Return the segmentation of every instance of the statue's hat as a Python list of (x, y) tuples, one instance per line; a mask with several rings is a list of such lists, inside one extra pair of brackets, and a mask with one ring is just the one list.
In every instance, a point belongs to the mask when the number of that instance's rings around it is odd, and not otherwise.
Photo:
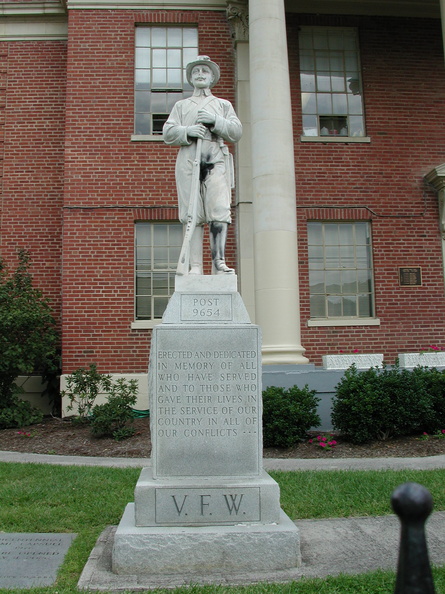
[(186, 69), (186, 76), (189, 83), (191, 84), (191, 74), (194, 67), (200, 65), (205, 65), (209, 67), (213, 74), (214, 79), (210, 86), (212, 87), (216, 85), (219, 80), (220, 76), (220, 67), (207, 56), (203, 55), (202, 56), (198, 56), (196, 60), (187, 64)]

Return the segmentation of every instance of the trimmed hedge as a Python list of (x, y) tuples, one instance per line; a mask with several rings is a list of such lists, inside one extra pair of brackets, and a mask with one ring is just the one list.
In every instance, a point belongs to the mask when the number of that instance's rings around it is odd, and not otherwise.
[(309, 390), (307, 385), (302, 390), (296, 386), (287, 389), (280, 387), (270, 387), (263, 391), (263, 443), (265, 447), (291, 447), (304, 438), (309, 429), (320, 424), (320, 418), (317, 412), (317, 404), (320, 399), (316, 397), (316, 390)]
[(354, 365), (348, 369), (336, 388), (336, 392), (333, 402), (332, 419), (333, 427), (338, 430), (352, 442), (356, 444), (423, 432), (434, 432), (445, 428), (445, 371), (440, 371), (434, 368), (418, 367), (412, 370), (400, 369), (398, 365), (392, 367), (374, 368), (359, 372)]

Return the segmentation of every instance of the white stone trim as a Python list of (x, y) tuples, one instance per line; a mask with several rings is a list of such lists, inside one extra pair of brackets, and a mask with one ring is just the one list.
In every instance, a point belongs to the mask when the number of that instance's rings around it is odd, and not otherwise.
[(330, 143), (370, 143), (372, 138), (368, 137), (349, 137), (327, 136), (303, 136), (304, 135), (300, 136), (300, 142), (307, 142)]
[(322, 355), (323, 369), (336, 370), (348, 369), (353, 363), (359, 369), (368, 369), (372, 367), (381, 367), (383, 363), (383, 354), (361, 354), (353, 353), (349, 354)]
[(131, 329), (134, 330), (140, 330), (151, 329), (160, 324), (162, 320), (158, 319), (160, 320), (136, 320), (131, 323)]
[(0, 16), (13, 16), (36, 15), (46, 15), (57, 14), (64, 15), (66, 12), (63, 6), (60, 2), (6, 2), (0, 4)]
[(52, 410), (52, 406), (47, 396), (42, 397), (42, 393), (46, 387), (46, 383), (42, 383), (42, 378), (39, 374), (38, 376), (18, 376), (15, 381), (15, 384), (23, 389), (23, 393), (18, 395), (21, 400), (28, 401), (34, 407), (40, 410), (45, 414), (51, 414)]
[(307, 325), (309, 327), (314, 327), (321, 326), (319, 327), (338, 326), (376, 326), (380, 325), (380, 318), (358, 318), (356, 319), (312, 319), (308, 320)]
[(398, 355), (400, 368), (413, 368), (417, 366), (440, 367), (445, 367), (445, 352), (416, 352), (412, 353), (402, 353)]
[[(139, 391), (136, 403), (133, 408), (137, 410), (145, 410), (149, 409), (148, 382), (148, 372), (146, 373), (123, 374), (115, 373), (109, 374), (114, 382), (122, 377), (127, 380), (136, 379), (138, 382)], [(67, 407), (70, 403), (68, 398), (62, 398), (62, 417), (76, 415), (77, 411), (75, 405), (72, 411), (67, 410)], [(99, 394), (93, 404), (104, 404), (107, 400), (105, 394)], [(61, 391), (66, 389), (66, 379), (69, 374), (63, 374), (60, 379), (60, 387)], [(147, 370), (148, 368), (148, 358), (147, 360)]]
[(44, 20), (37, 18), (27, 17), (29, 18), (14, 19), (10, 18), (0, 20), (0, 41), (31, 41), (35, 40), (66, 41), (68, 36), (68, 25), (66, 19), (54, 18), (49, 18)]
[(163, 142), (163, 139), (162, 135), (137, 135), (135, 134), (131, 136), (131, 141), (134, 142)]

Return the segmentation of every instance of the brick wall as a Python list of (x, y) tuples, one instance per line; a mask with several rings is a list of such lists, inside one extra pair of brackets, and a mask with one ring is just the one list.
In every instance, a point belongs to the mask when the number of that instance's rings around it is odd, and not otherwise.
[[(425, 348), (430, 344), (445, 344), (445, 311), (443, 265), (438, 219), (438, 202), (436, 194), (424, 183), (423, 176), (445, 160), (444, 129), (445, 115), (445, 77), (440, 22), (424, 19), (404, 19), (333, 17), (291, 17), (289, 21), (289, 46), (295, 126), (295, 150), (298, 214), (302, 343), (311, 362), (321, 364), (321, 354), (352, 351), (385, 353), (385, 360), (392, 363), (398, 353)], [(329, 144), (300, 142), (301, 128), (298, 53), (298, 25), (358, 26), (360, 40), (367, 133), (371, 140), (371, 144)], [(308, 327), (309, 301), (306, 224), (308, 220), (366, 220), (371, 222), (375, 273), (376, 313), (381, 322), (381, 326), (347, 327)], [(399, 287), (398, 267), (422, 267), (423, 283), (422, 287)]]
[(29, 250), (32, 260), (32, 272), (37, 286), (51, 299), (56, 315), (60, 320), (61, 290), (61, 218), (63, 194), (63, 157), (65, 106), (66, 44), (59, 42), (2, 42), (0, 46), (0, 73), (2, 84), (0, 91), (0, 154), (2, 159), (1, 228), (1, 254), (10, 266), (15, 267), (17, 249), (24, 248)]
[[(436, 194), (422, 181), (425, 174), (445, 160), (443, 139), (445, 72), (439, 20), (300, 16), (289, 14), (289, 50), (293, 99), (299, 242), (302, 343), (311, 362), (320, 364), (322, 354), (358, 349), (362, 352), (383, 352), (390, 363), (398, 352), (423, 349), (430, 344), (445, 344), (444, 285)], [(190, 23), (199, 26), (200, 53), (209, 55), (222, 66), (222, 76), (215, 93), (234, 102), (234, 52), (226, 18), (223, 12), (115, 11), (74, 11), (69, 12), (69, 48), (62, 42), (13, 42), (0, 44), (0, 154), (3, 189), (1, 207), (1, 254), (12, 263), (17, 248), (27, 247), (31, 252), (36, 283), (52, 300), (59, 314), (63, 289), (63, 336), (64, 374), (95, 361), (101, 371), (127, 373), (147, 370), (151, 331), (130, 329), (133, 318), (133, 237), (135, 220), (176, 219), (176, 194), (174, 176), (175, 149), (160, 142), (132, 142), (133, 113), (134, 26), (138, 23)], [(298, 57), (298, 25), (358, 26), (360, 36), (368, 144), (329, 144), (300, 142), (301, 129)], [(309, 310), (306, 228), (307, 220), (364, 220), (371, 221), (374, 252), (376, 307), (381, 326), (308, 328)], [(421, 266), (423, 277), (422, 287), (399, 287), (398, 267)], [(228, 241), (228, 263), (235, 264), (234, 224)], [(62, 215), (63, 219), (63, 263), (62, 258)]]
[[(214, 12), (114, 11), (89, 11), (70, 11), (69, 29), (64, 217), (63, 296), (63, 373), (69, 373), (79, 366), (97, 362), (100, 371), (128, 373), (147, 371), (151, 330), (131, 330), (131, 323), (134, 319), (134, 221), (165, 218), (177, 220), (177, 201), (174, 171), (177, 149), (167, 146), (162, 142), (131, 142), (133, 123), (134, 29), (137, 23), (194, 24), (198, 26), (200, 53), (208, 55), (222, 66), (222, 76), (215, 93), (234, 101), (234, 53), (225, 13)], [(235, 260), (233, 230), (232, 225), (228, 254), (229, 263)]]

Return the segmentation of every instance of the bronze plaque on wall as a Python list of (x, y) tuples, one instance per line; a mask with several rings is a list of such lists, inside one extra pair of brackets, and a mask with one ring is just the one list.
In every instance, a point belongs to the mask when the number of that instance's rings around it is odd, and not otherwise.
[(421, 268), (419, 267), (399, 267), (399, 286), (422, 286)]

